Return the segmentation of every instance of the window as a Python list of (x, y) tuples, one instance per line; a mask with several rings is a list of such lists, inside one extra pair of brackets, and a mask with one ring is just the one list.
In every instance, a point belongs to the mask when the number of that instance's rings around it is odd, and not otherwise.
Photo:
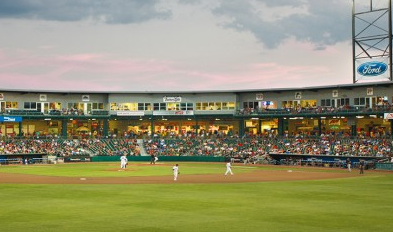
[(52, 110), (61, 110), (61, 103), (57, 102), (50, 102), (49, 104), (49, 108)]
[[(197, 102), (196, 105), (196, 110), (211, 110), (215, 111), (228, 110), (234, 110), (235, 108), (235, 103), (233, 102)], [(193, 103), (189, 103), (187, 104), (191, 104)], [(193, 108), (192, 104), (191, 107), (192, 108)], [(191, 110), (193, 109), (188, 109)]]
[(67, 105), (69, 109), (73, 108), (74, 109), (78, 109), (78, 103), (68, 103)]
[(92, 109), (95, 110), (103, 110), (104, 108), (104, 103), (93, 103), (92, 105)]
[(365, 106), (366, 104), (366, 99), (363, 97), (359, 98), (354, 98), (354, 105), (357, 106)]
[(193, 103), (180, 103), (180, 110), (186, 111), (187, 110), (193, 110)]
[(167, 103), (167, 110), (170, 111), (176, 111), (180, 110), (180, 103), (176, 102), (174, 103)]
[(24, 102), (24, 109), (26, 109), (31, 110), (29, 109), (36, 110), (37, 108), (37, 103), (35, 102)]
[(349, 98), (340, 98), (342, 99), (338, 99), (338, 104), (339, 106), (343, 106), (348, 105), (349, 107)]
[(166, 111), (166, 103), (154, 103), (153, 106), (153, 110), (156, 111)]
[(13, 102), (7, 101), (5, 104), (5, 109), (17, 109), (18, 107), (18, 102)]
[(137, 111), (138, 107), (138, 104), (136, 103), (120, 103), (119, 105), (119, 109), (123, 111)]
[(119, 107), (117, 103), (110, 103), (110, 109), (111, 111), (115, 111), (119, 109)]
[(151, 111), (151, 103), (138, 103), (138, 111)]
[(325, 106), (330, 107), (331, 105), (331, 99), (321, 99), (321, 106)]
[(258, 106), (258, 102), (243, 102), (243, 108), (247, 109), (246, 108), (256, 109)]

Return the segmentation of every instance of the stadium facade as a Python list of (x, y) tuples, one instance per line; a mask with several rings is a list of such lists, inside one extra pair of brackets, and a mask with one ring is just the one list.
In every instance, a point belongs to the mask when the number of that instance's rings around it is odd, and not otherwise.
[(0, 127), (2, 136), (52, 136), (65, 137), (102, 136), (107, 137), (131, 135), (136, 137), (185, 133), (215, 133), (244, 135), (248, 133), (257, 134), (269, 133), (281, 135), (290, 134), (346, 134), (353, 137), (362, 133), (366, 136), (391, 135), (393, 124), (393, 110), (391, 106), (393, 99), (393, 81), (382, 82), (313, 87), (302, 88), (270, 89), (223, 91), (132, 92), (56, 91), (22, 90), (0, 90), (0, 102), (1, 106)]

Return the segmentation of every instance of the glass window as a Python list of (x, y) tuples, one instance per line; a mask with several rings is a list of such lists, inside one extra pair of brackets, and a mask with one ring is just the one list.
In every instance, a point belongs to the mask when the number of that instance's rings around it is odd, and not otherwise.
[(366, 101), (364, 97), (362, 98), (354, 98), (354, 105), (357, 106), (364, 106)]
[(116, 103), (110, 103), (110, 110), (115, 111), (119, 109), (118, 104)]
[(202, 103), (198, 102), (196, 104), (196, 110), (202, 110)]
[(53, 110), (61, 110), (61, 103), (55, 102), (50, 102), (49, 105), (50, 109)]
[(78, 103), (68, 103), (67, 105), (69, 109), (74, 108), (72, 109), (77, 109), (78, 107)]
[(177, 103), (167, 103), (167, 110), (169, 111), (180, 110), (180, 104), (176, 102)]
[(153, 110), (156, 111), (166, 111), (166, 103), (153, 103)]
[(202, 110), (208, 110), (208, 103), (207, 102), (203, 102), (202, 105)]
[(104, 109), (103, 105), (105, 104), (101, 103), (92, 103), (92, 109), (95, 110), (103, 110)]
[(144, 111), (145, 109), (144, 103), (138, 103), (138, 111)]

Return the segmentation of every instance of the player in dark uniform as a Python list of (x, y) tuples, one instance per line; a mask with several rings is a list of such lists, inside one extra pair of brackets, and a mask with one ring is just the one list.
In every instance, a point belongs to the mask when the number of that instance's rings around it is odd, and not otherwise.
[(364, 160), (360, 160), (359, 165), (359, 170), (360, 170), (359, 174), (364, 174), (364, 167), (365, 163), (364, 165)]

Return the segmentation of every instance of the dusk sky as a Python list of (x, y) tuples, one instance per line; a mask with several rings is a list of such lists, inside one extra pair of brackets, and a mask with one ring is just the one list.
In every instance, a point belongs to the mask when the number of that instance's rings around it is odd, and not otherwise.
[(351, 26), (352, 0), (166, 0), (0, 0), (0, 89), (42, 90), (127, 91), (176, 91), (241, 90), (321, 86), (352, 83), (352, 61)]

